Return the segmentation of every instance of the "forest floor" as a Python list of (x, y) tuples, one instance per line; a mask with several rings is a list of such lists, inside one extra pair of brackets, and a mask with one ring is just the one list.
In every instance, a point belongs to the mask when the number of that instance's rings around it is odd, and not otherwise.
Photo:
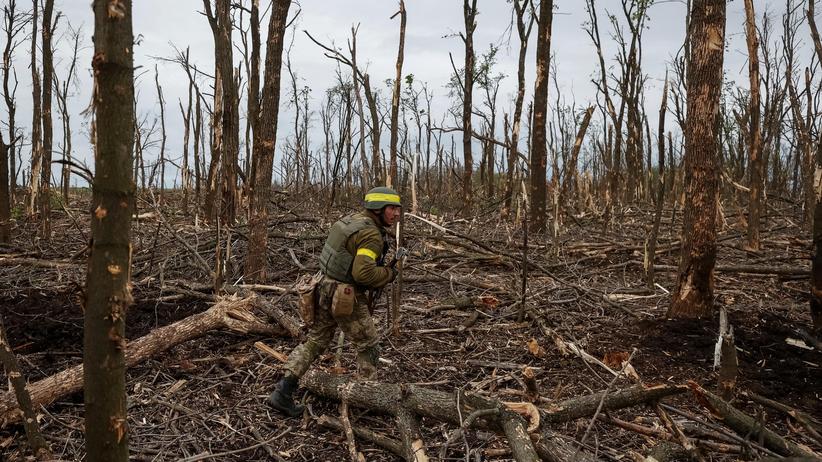
[[(420, 212), (425, 217), (476, 242), (446, 233), (406, 216), (406, 237), (411, 253), (405, 268), (399, 334), (384, 336), (379, 381), (416, 384), (447, 392), (462, 389), (509, 401), (523, 400), (522, 367), (532, 367), (542, 396), (553, 402), (606, 389), (612, 378), (605, 369), (559, 347), (529, 319), (519, 321), (522, 233), (492, 210), (471, 220), (447, 219)], [(349, 460), (345, 435), (319, 426), (312, 415), (339, 415), (337, 404), (302, 390), (297, 395), (311, 410), (302, 418), (285, 418), (266, 406), (265, 399), (282, 373), (282, 363), (254, 345), (259, 342), (287, 355), (300, 340), (218, 330), (175, 347), (127, 370), (131, 459), (144, 461), (197, 460)], [(631, 364), (644, 384), (682, 384), (692, 381), (709, 390), (716, 390), (717, 374), (712, 366), (719, 319), (683, 322), (664, 319), (675, 284), (675, 272), (663, 266), (658, 269), (654, 291), (646, 287), (642, 264), (644, 239), (651, 219), (650, 208), (625, 207), (607, 229), (602, 217), (582, 214), (567, 219), (558, 238), (529, 235), (528, 259), (542, 268), (529, 267), (527, 306), (539, 312), (561, 338), (619, 370), (620, 361), (636, 349)], [(775, 200), (762, 234), (763, 251), (744, 250), (744, 221), (738, 210), (727, 207), (719, 244), (715, 299), (727, 312), (736, 343), (740, 371), (733, 404), (787, 439), (822, 453), (822, 446), (795, 419), (749, 399), (752, 392), (822, 419), (822, 352), (797, 340), (811, 324), (808, 306), (810, 238), (793, 208)], [(0, 246), (0, 307), (10, 342), (30, 383), (82, 362), (83, 294), (89, 232), (87, 199), (76, 199), (52, 215), (53, 241), (37, 240), (35, 223), (18, 222), (12, 246)], [(181, 212), (179, 203), (162, 206), (162, 214), (178, 237), (169, 233), (148, 201), (138, 200), (139, 218), (134, 221), (133, 304), (126, 319), (129, 340), (207, 309), (211, 303), (173, 289), (208, 286), (210, 278), (179, 240), (189, 242), (211, 266), (215, 260), (216, 230)], [(270, 283), (288, 288), (300, 274), (313, 270), (328, 226), (338, 217), (355, 209), (313, 212), (311, 200), (279, 193), (272, 205), (269, 247)], [(585, 437), (584, 448), (601, 460), (633, 460), (650, 452), (661, 440), (626, 430), (605, 420), (615, 418), (658, 429), (663, 427), (653, 407), (642, 405), (607, 413), (586, 433), (590, 417), (558, 425), (553, 429), (573, 446)], [(705, 448), (706, 460), (754, 460), (765, 455), (754, 446), (729, 439), (730, 432), (689, 393), (666, 398), (665, 402), (691, 417), (671, 414), (690, 438), (726, 443), (729, 454)], [(38, 410), (44, 435), (60, 460), (83, 460), (83, 393), (74, 393)], [(447, 459), (466, 460), (466, 453), (481, 455), (473, 460), (511, 460), (505, 439), (487, 431), (473, 430), (447, 450)], [(663, 217), (656, 264), (678, 265), (680, 218), (667, 209)], [(21, 461), (30, 457), (21, 424), (0, 427), (0, 460)], [(247, 228), (240, 226), (222, 234), (231, 243), (225, 278), (230, 285), (240, 280)], [(424, 418), (421, 430), (430, 455), (436, 457), (454, 426)], [(352, 407), (352, 423), (397, 438), (392, 419)], [(366, 460), (399, 460), (396, 456), (367, 442), (357, 440)], [(377, 323), (386, 332), (386, 294), (374, 313)], [(342, 348), (341, 368), (349, 370), (355, 365), (351, 346)], [(333, 351), (313, 366), (338, 372)], [(286, 295), (279, 304), (296, 317), (295, 296)], [(754, 274), (738, 271), (741, 264), (785, 274)], [(637, 378), (621, 377), (614, 387), (630, 386)], [(707, 435), (710, 424), (726, 429), (721, 435)], [(272, 301), (279, 295), (259, 291)]]

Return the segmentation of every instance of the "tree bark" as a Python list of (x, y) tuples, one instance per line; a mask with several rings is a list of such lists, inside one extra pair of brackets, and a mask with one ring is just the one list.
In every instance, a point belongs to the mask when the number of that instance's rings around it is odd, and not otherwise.
[(128, 432), (126, 412), (125, 370), (125, 316), (132, 299), (129, 283), (131, 272), (131, 218), (134, 208), (134, 182), (131, 169), (133, 158), (135, 114), (134, 110), (132, 8), (131, 0), (124, 0), (114, 6), (103, 0), (95, 0), (94, 5), (95, 21), (93, 66), (95, 81), (95, 172), (91, 210), (92, 239), (87, 274), (84, 324), (83, 377), (85, 384), (85, 421), (87, 461), (128, 461)]
[(750, 159), (750, 194), (748, 220), (747, 245), (751, 250), (760, 250), (760, 231), (761, 201), (763, 189), (762, 137), (760, 119), (760, 81), (758, 51), (759, 44), (755, 21), (755, 12), (752, 0), (744, 0), (746, 18), (745, 25), (748, 54), (750, 90), (749, 112), (748, 147)]
[(714, 269), (716, 260), (716, 228), (718, 179), (717, 152), (718, 148), (717, 137), (719, 117), (719, 101), (722, 85), (726, 6), (725, 0), (695, 0), (691, 13), (691, 49), (687, 80), (688, 90), (686, 132), (686, 150), (684, 158), (685, 180), (685, 202), (682, 247), (677, 286), (667, 316), (677, 318), (699, 318), (711, 316), (713, 312)]
[(546, 175), (547, 165), (547, 141), (546, 134), (549, 74), (553, 0), (542, 0), (539, 13), (536, 58), (536, 73), (532, 129), (532, 143), (530, 169), (530, 188), (531, 216), (530, 227), (533, 232), (540, 232), (546, 229), (547, 223), (546, 207), (547, 189)]
[(281, 79), (282, 58), (287, 18), (291, 0), (276, 0), (270, 20), (266, 48), (260, 117), (255, 131), (253, 151), (255, 170), (255, 177), (252, 183), (249, 243), (245, 261), (244, 275), (251, 281), (262, 281), (266, 280), (267, 258), (267, 234), (268, 213), (267, 206), (271, 189), (271, 180), (273, 168), (273, 159), (275, 153)]

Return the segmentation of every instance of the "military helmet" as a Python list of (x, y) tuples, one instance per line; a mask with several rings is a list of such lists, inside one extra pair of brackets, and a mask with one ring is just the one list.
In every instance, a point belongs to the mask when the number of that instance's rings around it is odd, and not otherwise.
[(401, 206), (400, 196), (398, 192), (391, 188), (387, 187), (375, 187), (368, 191), (365, 197), (365, 208), (371, 210), (380, 210), (386, 206), (390, 205)]

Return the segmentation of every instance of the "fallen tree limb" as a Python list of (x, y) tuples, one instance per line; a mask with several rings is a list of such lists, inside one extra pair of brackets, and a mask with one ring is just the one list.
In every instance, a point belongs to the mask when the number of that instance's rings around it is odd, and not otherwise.
[[(639, 404), (657, 401), (665, 397), (682, 393), (689, 389), (684, 385), (663, 385), (647, 386), (638, 385), (608, 393), (603, 402), (602, 410), (606, 411), (620, 409), (635, 406)], [(540, 409), (541, 418), (545, 422), (560, 423), (594, 415), (602, 397), (607, 392), (602, 391), (595, 393), (563, 401), (546, 409)]]
[(25, 432), (30, 446), (37, 460), (52, 460), (53, 456), (49, 447), (41, 432), (32, 403), (31, 398), (26, 388), (26, 380), (20, 370), (19, 363), (8, 342), (4, 328), (2, 316), (0, 314), (0, 364), (5, 368), (6, 374), (13, 388), (22, 415)]
[[(758, 274), (763, 275), (792, 276), (810, 276), (810, 269), (801, 267), (775, 267), (748, 265), (717, 265), (714, 272), (727, 273)], [(673, 272), (678, 271), (678, 266), (670, 265), (654, 264), (654, 271)], [(631, 260), (629, 264), (637, 266), (642, 266), (643, 262)]]
[(694, 382), (688, 383), (698, 402), (723, 420), (723, 422), (740, 435), (748, 435), (751, 439), (762, 441), (766, 447), (782, 455), (788, 456), (811, 457), (820, 457), (807, 449), (786, 440), (774, 432), (766, 428), (754, 418), (735, 408), (712, 393), (705, 390)]
[(420, 431), (419, 420), (412, 412), (404, 408), (400, 408), (396, 415), (396, 419), (401, 438), (403, 451), (403, 456), (406, 461), (417, 462), (428, 462), (429, 458), (427, 454), (425, 445)]
[[(404, 455), (401, 442), (387, 436), (359, 426), (351, 426), (356, 437), (374, 444), (387, 450), (400, 457)], [(340, 431), (344, 431), (344, 424), (337, 418), (326, 415), (322, 415), (317, 419), (317, 423), (321, 426)]]
[[(219, 328), (227, 328), (244, 332), (260, 332), (271, 335), (280, 331), (258, 321), (247, 311), (254, 301), (253, 297), (243, 299), (227, 298), (220, 301), (206, 311), (191, 316), (175, 323), (154, 330), (144, 336), (129, 343), (125, 355), (126, 367), (132, 367), (172, 347), (203, 335), (212, 330)], [(45, 406), (65, 396), (83, 390), (83, 366), (80, 364), (65, 370), (27, 386), (33, 404)], [(0, 393), (0, 428), (19, 419), (17, 402), (12, 392)]]
[(822, 425), (811, 416), (803, 412), (781, 403), (759, 395), (755, 393), (746, 391), (741, 394), (760, 404), (780, 411), (792, 417), (797, 421), (804, 426), (810, 436), (822, 445), (822, 437), (819, 432), (822, 431)]

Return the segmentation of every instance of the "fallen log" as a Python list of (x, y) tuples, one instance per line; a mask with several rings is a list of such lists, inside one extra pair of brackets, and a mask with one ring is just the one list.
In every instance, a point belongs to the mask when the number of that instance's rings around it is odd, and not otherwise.
[(255, 298), (254, 305), (268, 316), (272, 320), (276, 320), (287, 331), (290, 336), (295, 338), (299, 337), (300, 333), (301, 324), (296, 318), (282, 310), (274, 303), (261, 296)]
[[(191, 316), (175, 323), (154, 330), (144, 336), (129, 343), (125, 355), (126, 367), (132, 367), (179, 344), (201, 336), (214, 329), (225, 328), (246, 333), (280, 334), (280, 330), (259, 322), (247, 311), (254, 301), (253, 297), (243, 299), (227, 298), (220, 301), (206, 311)], [(27, 386), (33, 404), (46, 406), (65, 396), (83, 390), (83, 365), (79, 364)], [(19, 419), (20, 415), (14, 393), (6, 392), (0, 395), (0, 428)]]
[[(412, 385), (375, 382), (371, 381), (352, 382), (350, 376), (329, 374), (316, 369), (308, 372), (302, 379), (302, 385), (314, 393), (327, 398), (341, 400), (344, 396), (351, 405), (387, 414), (397, 415), (401, 407), (421, 416), (460, 425), (460, 416), (470, 415), (476, 410), (498, 408), (502, 411), (510, 412), (506, 406), (496, 400), (468, 392), (450, 393)], [(576, 451), (554, 435), (545, 423), (560, 423), (594, 415), (601, 400), (603, 410), (613, 410), (653, 401), (686, 391), (688, 386), (659, 385), (650, 387), (636, 386), (608, 393), (603, 402), (605, 391), (563, 401), (547, 409), (539, 409), (541, 426), (537, 429), (539, 436), (536, 448), (540, 458), (551, 460), (569, 460)], [(477, 426), (502, 431), (497, 419), (477, 418)]]
[[(639, 404), (657, 401), (665, 397), (685, 392), (689, 388), (685, 385), (663, 385), (647, 386), (638, 385), (608, 393), (603, 402), (602, 411), (614, 410), (634, 406)], [(596, 393), (566, 400), (544, 409), (540, 409), (541, 419), (546, 422), (557, 423), (565, 422), (594, 415), (602, 397), (607, 392), (601, 391)]]
[(756, 419), (735, 408), (712, 393), (705, 390), (693, 381), (689, 384), (698, 402), (705, 407), (712, 413), (722, 419), (726, 425), (739, 434), (748, 436), (753, 440), (759, 440), (768, 448), (784, 456), (811, 457), (820, 457), (808, 449), (786, 440), (774, 432), (764, 427), (764, 425)]
[[(766, 266), (744, 265), (718, 265), (715, 269), (716, 272), (734, 274), (734, 273), (743, 274), (773, 275), (774, 276), (810, 276), (810, 269), (805, 267), (778, 267)], [(654, 264), (654, 270), (664, 272), (674, 272), (678, 271), (678, 266), (670, 265)], [(628, 263), (635, 266), (641, 266), (644, 262), (632, 260)]]

